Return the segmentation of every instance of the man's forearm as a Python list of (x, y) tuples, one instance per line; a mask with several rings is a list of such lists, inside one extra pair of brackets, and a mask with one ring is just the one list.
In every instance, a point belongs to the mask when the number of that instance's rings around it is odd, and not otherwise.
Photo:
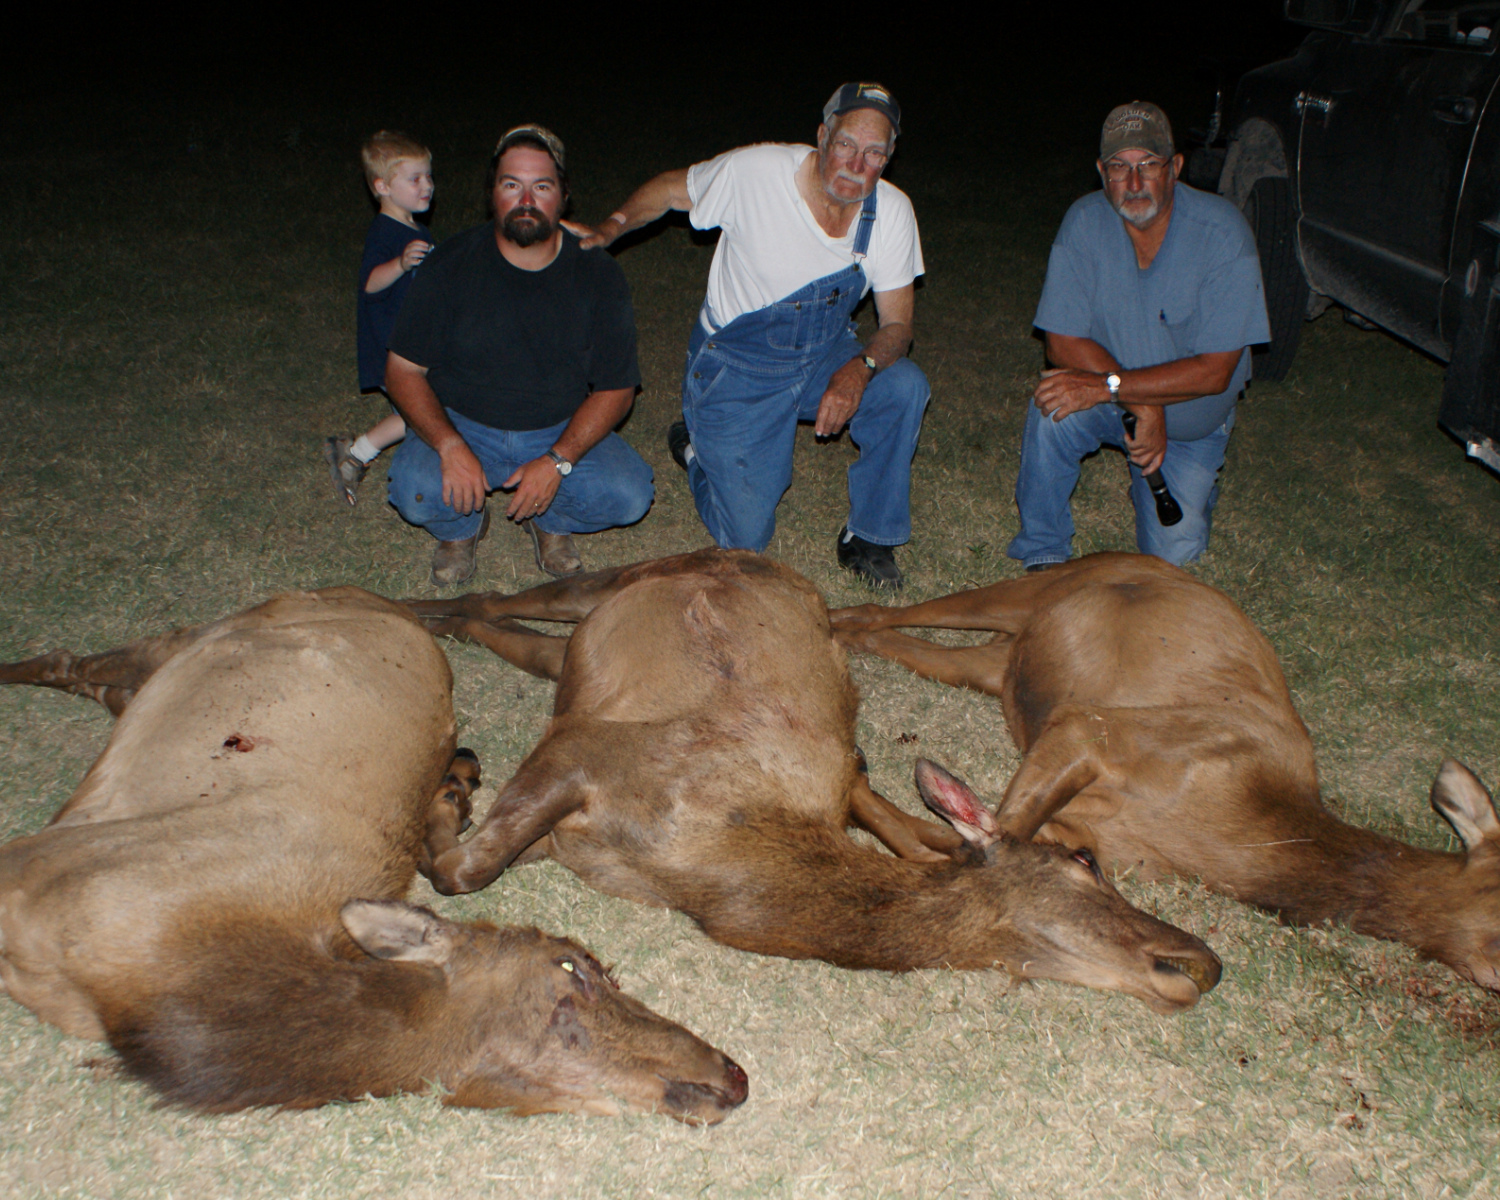
[(864, 347), (863, 354), (873, 359), (881, 369), (888, 367), (906, 355), (912, 343), (912, 328), (909, 323), (894, 322), (880, 327)]
[(607, 233), (613, 238), (653, 222), (670, 210), (686, 211), (692, 205), (687, 189), (687, 167), (662, 173), (643, 184), (599, 227), (601, 233)]
[(448, 418), (443, 406), (427, 380), (425, 370), (391, 352), (387, 358), (386, 391), (408, 425), (420, 438), (440, 454), (455, 440), (462, 442), (461, 436)]
[(629, 412), (634, 400), (635, 388), (598, 391), (590, 394), (577, 411), (553, 447), (560, 456), (575, 463), (612, 431)]
[(1099, 374), (1118, 373), (1122, 379), (1118, 400), (1131, 405), (1162, 406), (1223, 392), (1228, 386), (1242, 351), (1204, 353), (1149, 367), (1124, 370), (1106, 348), (1091, 339), (1059, 335), (1048, 332), (1046, 336), (1047, 356), (1055, 366)]

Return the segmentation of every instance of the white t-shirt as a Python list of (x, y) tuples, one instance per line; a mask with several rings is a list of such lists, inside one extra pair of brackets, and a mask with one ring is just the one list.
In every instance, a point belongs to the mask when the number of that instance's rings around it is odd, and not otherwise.
[[(712, 261), (707, 290), (705, 315), (717, 329), (744, 313), (756, 311), (854, 262), (852, 250), (859, 223), (857, 216), (844, 238), (832, 238), (823, 231), (797, 189), (796, 172), (813, 147), (770, 143), (739, 148), (690, 167), (687, 179), (691, 223), (697, 229), (721, 228), (723, 232)], [(867, 255), (863, 262), (867, 291), (887, 292), (910, 285), (924, 270), (916, 219), (908, 196), (882, 179), (878, 182), (877, 214)]]

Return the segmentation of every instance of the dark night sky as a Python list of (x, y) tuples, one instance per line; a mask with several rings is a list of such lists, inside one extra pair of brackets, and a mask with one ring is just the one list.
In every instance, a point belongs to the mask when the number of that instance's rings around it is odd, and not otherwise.
[(756, 18), (695, 23), (667, 17), (666, 6), (622, 6), (618, 12), (643, 14), (639, 24), (622, 23), (607, 6), (590, 6), (576, 14), (566, 8), (495, 6), (506, 17), (452, 18), (431, 7), (360, 7), (363, 30), (347, 18), (308, 14), (308, 7), (273, 6), (209, 17), (200, 9), (175, 20), (122, 12), (79, 22), (36, 18), (6, 39), (0, 95), (96, 92), (118, 103), (175, 92), (234, 91), (242, 101), (261, 95), (272, 107), (369, 89), (372, 73), (395, 104), (460, 83), (481, 97), (487, 89), (619, 115), (673, 114), (689, 97), (704, 117), (765, 119), (789, 97), (802, 112), (809, 89), (820, 92), (844, 77), (879, 78), (898, 91), (912, 119), (906, 133), (965, 114), (1015, 141), (1073, 121), (1076, 109), (1138, 96), (1188, 104), (1197, 93), (1212, 95), (1205, 59), (1225, 60), (1232, 72), (1286, 54), (1302, 34), (1280, 21), (1280, 0), (1233, 2), (1136, 4), (1137, 16), (1117, 4), (993, 5), (1002, 34), (983, 36), (938, 6), (916, 6), (909, 20), (872, 19), (862, 28), (856, 10), (815, 32), (808, 7), (736, 6)]

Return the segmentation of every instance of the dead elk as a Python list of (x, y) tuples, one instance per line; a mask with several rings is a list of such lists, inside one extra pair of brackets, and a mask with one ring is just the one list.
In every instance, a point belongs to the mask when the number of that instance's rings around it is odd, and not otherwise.
[[(436, 632), (469, 638), (558, 685), (552, 722), (471, 839), (460, 843), (456, 821), (434, 843), (429, 877), (440, 892), (469, 892), (486, 886), (514, 861), (549, 855), (604, 892), (685, 912), (716, 940), (752, 952), (896, 971), (922, 967), (1007, 968), (1015, 975), (1125, 991), (1164, 1013), (1186, 1009), (1219, 980), (1220, 962), (1201, 941), (1129, 906), (1087, 856), (1002, 841), (980, 846), (905, 814), (870, 790), (854, 740), (856, 698), (843, 653), (831, 638), (825, 605), (813, 587), (794, 572), (751, 553), (710, 550), (547, 584), (513, 596), (490, 594), (410, 604)], [(918, 774), (929, 799), (965, 811), (979, 803), (960, 782), (930, 764)], [(851, 816), (912, 858), (892, 857), (846, 836)], [(537, 634), (510, 617), (579, 622), (570, 639)]]
[(0, 681), (52, 686), (102, 699), (120, 716), (107, 747), (49, 826), (0, 848), (0, 980), (11, 997), (74, 1036), (109, 1039), (128, 1069), (174, 1102), (199, 1111), (230, 1111), (253, 1105), (307, 1106), (442, 1085), (446, 1103), (529, 1112), (659, 1110), (691, 1122), (716, 1122), (746, 1097), (745, 1074), (719, 1052), (622, 993), (585, 949), (533, 929), (457, 924), (404, 901), (433, 816), (463, 820), (479, 771), (472, 755), (455, 752), (450, 673), (444, 655), (405, 609), (355, 588), (285, 595), (224, 620), (82, 659), (60, 652), (0, 668)]
[[(1199, 877), (1211, 888), (1304, 925), (1334, 920), (1365, 934), (1406, 943), (1483, 987), (1500, 991), (1500, 820), (1485, 788), (1466, 767), (1445, 760), (1432, 787), (1432, 804), (1460, 836), (1466, 850), (1453, 855), (1420, 849), (1340, 821), (1321, 803), (1313, 749), (1271, 646), (1227, 595), (1150, 556), (1101, 553), (1043, 572), (903, 608), (868, 605), (832, 613), (835, 634), (846, 647), (897, 661), (920, 675), (999, 696), (1009, 729), (1024, 758), (993, 818), (983, 813), (988, 836), (1032, 837), (1090, 851), (1111, 871), (1139, 867), (1149, 876)], [(894, 628), (924, 627), (995, 631), (993, 640), (975, 647), (942, 647)]]

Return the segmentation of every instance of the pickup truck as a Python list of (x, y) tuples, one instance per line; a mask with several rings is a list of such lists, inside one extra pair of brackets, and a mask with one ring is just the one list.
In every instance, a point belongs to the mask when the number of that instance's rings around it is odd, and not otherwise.
[(1257, 235), (1274, 340), (1256, 359), (1256, 374), (1265, 380), (1284, 378), (1296, 353), (1302, 323), (1334, 303), (1356, 324), (1379, 327), (1449, 365), (1437, 421), (1466, 446), (1469, 455), (1500, 473), (1500, 96), (1500, 1), (1455, 3), (1440, 0), (1286, 0), (1286, 19), (1312, 29), (1294, 55), (1243, 75), (1221, 125), (1228, 135), (1217, 190), (1243, 209)]

